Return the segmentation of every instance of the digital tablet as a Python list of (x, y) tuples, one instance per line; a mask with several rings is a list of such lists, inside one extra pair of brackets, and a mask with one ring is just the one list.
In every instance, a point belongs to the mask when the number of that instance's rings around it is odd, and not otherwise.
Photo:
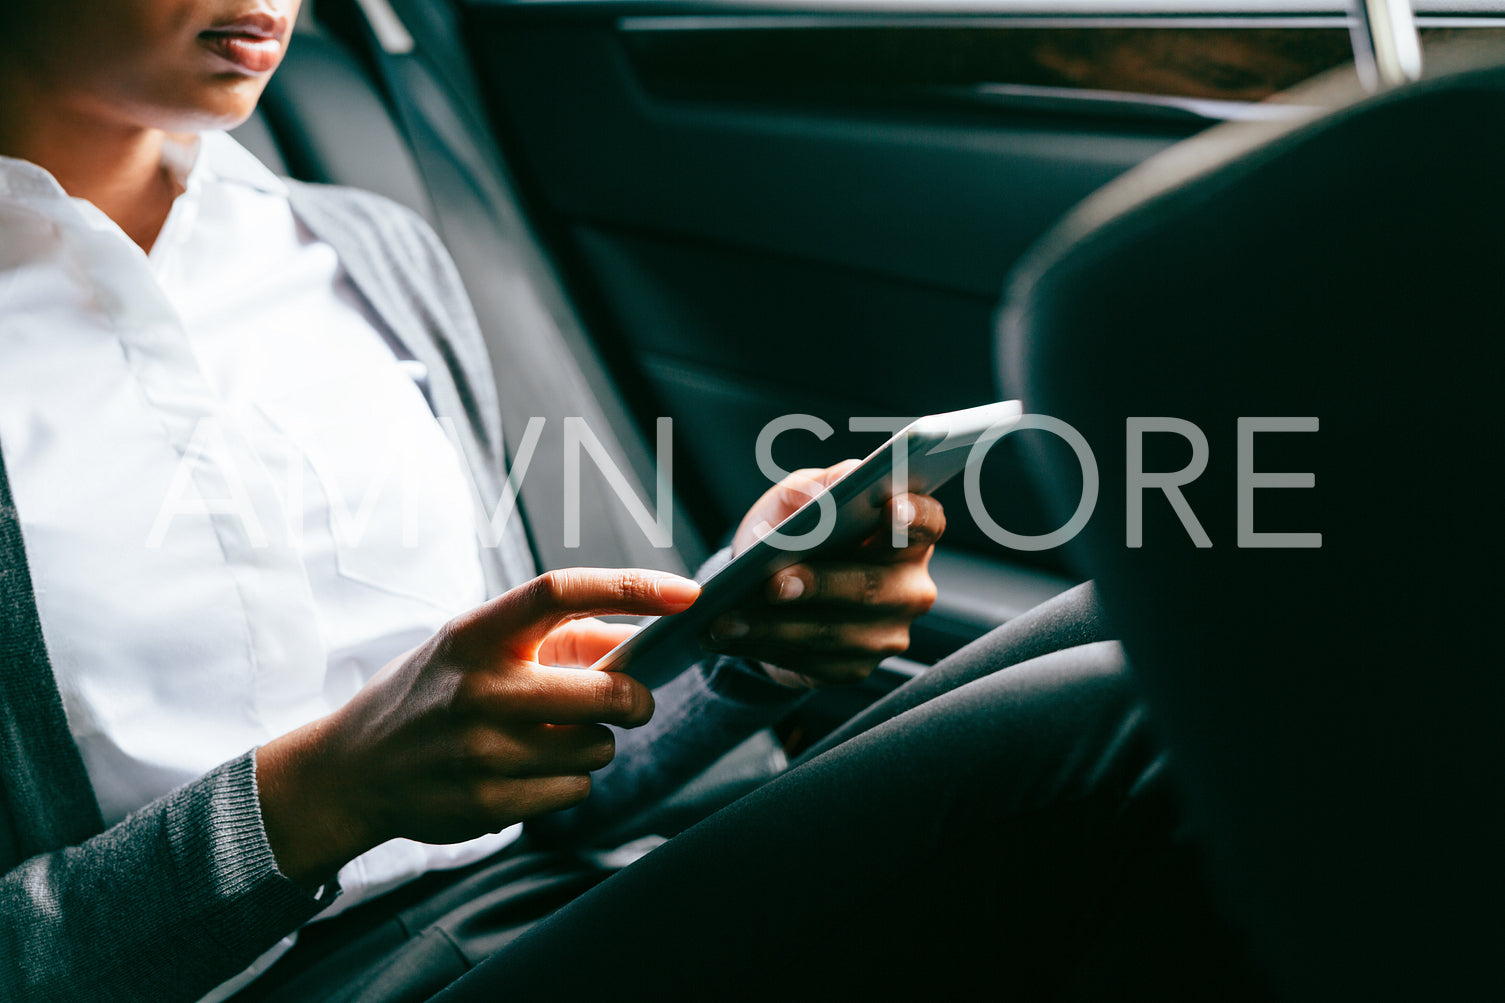
[(880, 529), (882, 507), (897, 493), (931, 493), (963, 470), (975, 444), (990, 431), (1000, 435), (1018, 421), (1023, 411), (1019, 401), (1011, 401), (923, 417), (906, 426), (835, 483), (783, 520), (777, 527), (703, 582), (698, 600), (686, 611), (653, 620), (594, 664), (593, 669), (625, 671), (651, 687), (669, 680), (706, 654), (700, 642), (713, 619), (758, 594), (772, 574), (799, 561), (860, 541)]

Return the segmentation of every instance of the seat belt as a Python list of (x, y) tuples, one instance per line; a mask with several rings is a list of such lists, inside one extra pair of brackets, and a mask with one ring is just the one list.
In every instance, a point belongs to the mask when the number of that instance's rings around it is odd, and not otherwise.
[[(534, 238), (517, 210), (500, 154), (489, 143), (489, 127), (474, 106), (441, 81), (419, 55), (413, 38), (386, 0), (344, 0), (354, 15), (386, 97), (412, 149), (434, 207), (435, 226), (455, 260), (479, 318), (499, 381), (498, 391), (508, 456), (528, 458), (528, 467), (518, 488), (520, 504), (541, 566), (649, 567), (685, 574), (686, 558), (697, 563), (705, 553), (697, 535), (673, 504), (669, 489), (656, 499), (668, 505), (673, 547), (655, 547), (616, 492), (618, 487), (635, 494), (642, 515), (657, 512), (642, 490), (642, 478), (597, 398), (563, 329), (575, 326), (561, 294), (545, 260), (530, 253)], [(616, 486), (590, 457), (578, 457), (578, 546), (566, 546), (565, 418), (579, 419), (604, 450), (606, 462), (621, 473)], [(542, 431), (530, 432), (530, 422), (543, 417)], [(321, 16), (334, 4), (324, 0)]]

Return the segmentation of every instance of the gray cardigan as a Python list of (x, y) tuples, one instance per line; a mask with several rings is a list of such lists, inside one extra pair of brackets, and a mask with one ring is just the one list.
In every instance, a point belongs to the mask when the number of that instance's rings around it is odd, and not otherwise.
[[(106, 829), (68, 726), (41, 634), (17, 514), (0, 461), (0, 1000), (192, 1001), (235, 974), (327, 905), (334, 892), (316, 900), (278, 872), (261, 823), (252, 749)], [(294, 210), (315, 234), (334, 246), (357, 288), (396, 336), (429, 368), (435, 412), (454, 417), (484, 498), (496, 499), (504, 463), (499, 411), (484, 344), (453, 264), (431, 230), (417, 217), (385, 199), (353, 190), (293, 184)], [(577, 832), (664, 796), (741, 738), (786, 712), (796, 697), (730, 658), (695, 665), (656, 693), (658, 712), (649, 726), (619, 736), (617, 760), (597, 777), (592, 798), (569, 817)], [(488, 554), (487, 583), (496, 592), (506, 583), (495, 554)]]

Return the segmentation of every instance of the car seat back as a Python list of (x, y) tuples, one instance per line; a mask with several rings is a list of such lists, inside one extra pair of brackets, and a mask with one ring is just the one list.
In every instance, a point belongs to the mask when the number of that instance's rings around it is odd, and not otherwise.
[[(1039, 245), (1013, 279), (999, 343), (1006, 384), (1022, 388), (1028, 408), (1067, 421), (1089, 441), (1102, 476), (1097, 510), (1073, 546), (1081, 570), (1091, 575), (1164, 731), (1221, 891), (1284, 988), (1299, 999), (1504, 998), (1505, 758), (1500, 746), (1505, 680), (1499, 644), (1502, 480), (1498, 475), (1505, 276), (1505, 79), (1497, 54), (1457, 53), (1430, 61), (1440, 72), (1414, 85), (1362, 100), (1351, 80), (1332, 80), (1290, 100), (1333, 109), (1304, 120), (1220, 128), (1170, 150), (1093, 196)], [(1067, 457), (1037, 469), (1061, 523), (1078, 507), (1082, 478)], [(1139, 471), (1174, 475), (1178, 495), (1144, 487)]]

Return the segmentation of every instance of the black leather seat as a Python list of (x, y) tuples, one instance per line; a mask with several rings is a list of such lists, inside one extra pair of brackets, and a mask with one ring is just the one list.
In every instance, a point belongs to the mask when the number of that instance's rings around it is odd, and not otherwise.
[[(1089, 200), (1042, 242), (1016, 276), (1000, 328), (1004, 379), (1033, 410), (1067, 420), (1091, 442), (1102, 476), (1098, 510), (1073, 547), (1081, 571), (1097, 579), (1107, 617), (1120, 633), (1169, 743), (1221, 892), (1282, 988), (1298, 999), (1505, 999), (1505, 660), (1501, 654), (1501, 337), (1505, 330), (1505, 73), (1496, 61), (1454, 56), (1430, 65), (1464, 64), (1397, 91), (1356, 101), (1351, 83), (1329, 83), (1302, 98), (1339, 105), (1311, 122), (1220, 128), (1144, 165)], [(1160, 490), (1144, 492), (1143, 546), (1127, 546), (1127, 418), (1165, 415), (1192, 422), (1207, 436), (1207, 470), (1182, 490), (1212, 546), (1200, 547)], [(1262, 416), (1317, 419), (1315, 430), (1253, 434), (1253, 471), (1315, 473), (1313, 488), (1252, 489), (1254, 532), (1321, 533), (1321, 548), (1240, 547), (1239, 419)], [(1040, 449), (1040, 475), (1061, 523), (1077, 508), (1080, 480), (1073, 460)], [(1182, 434), (1146, 434), (1144, 470), (1170, 472), (1187, 467), (1193, 450)]]

